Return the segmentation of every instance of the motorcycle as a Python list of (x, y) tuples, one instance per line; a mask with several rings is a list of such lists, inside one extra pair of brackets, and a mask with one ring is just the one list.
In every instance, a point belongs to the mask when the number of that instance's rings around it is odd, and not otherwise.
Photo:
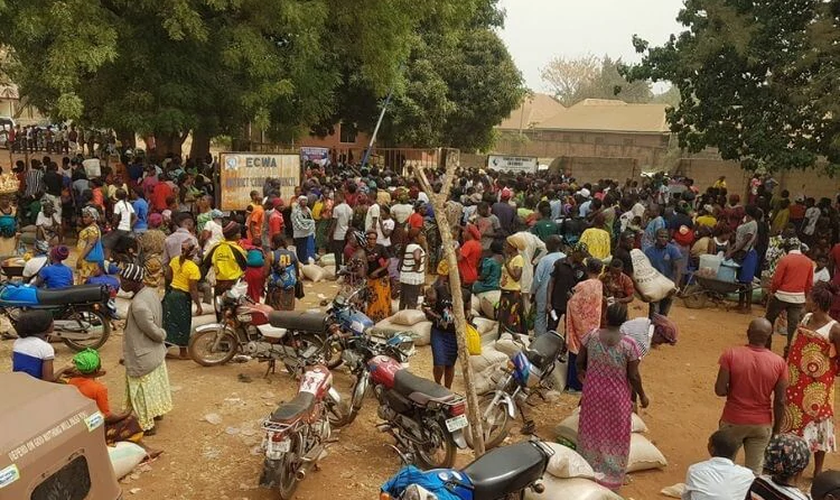
[(265, 434), (263, 441), (265, 456), (260, 482), (261, 487), (276, 490), (282, 500), (289, 500), (296, 490), (298, 483), (304, 479), (310, 468), (317, 467), (318, 460), (322, 459), (330, 442), (331, 429), (328, 416), (329, 409), (339, 398), (332, 386), (332, 373), (319, 360), (318, 364), (306, 367), (301, 375), (297, 396), (290, 401), (280, 404), (262, 424)]
[(222, 321), (198, 327), (190, 339), (188, 350), (191, 359), (204, 366), (214, 366), (226, 364), (238, 353), (268, 363), (266, 374), (273, 372), (278, 360), (283, 363), (289, 373), (297, 373), (304, 365), (304, 361), (318, 354), (323, 354), (327, 368), (335, 368), (342, 360), (326, 347), (330, 337), (339, 327), (332, 322), (329, 315), (288, 311), (276, 311), (270, 306), (254, 302), (246, 293), (247, 286), (241, 281), (222, 296), (216, 297), (215, 308)]
[(454, 463), (457, 448), (466, 448), (463, 430), (467, 426), (466, 399), (429, 380), (416, 376), (402, 366), (399, 361), (384, 355), (376, 355), (366, 363), (374, 393), (379, 403), (377, 414), (384, 422), (376, 426), (380, 431), (390, 433), (396, 440), (395, 449), (404, 463), (415, 463), (423, 469), (451, 467)]
[(58, 289), (45, 289), (8, 283), (0, 286), (0, 313), (8, 318), (12, 326), (16, 326), (20, 313), (26, 310), (38, 309), (51, 311), (54, 319), (54, 330), (50, 336), (61, 339), (71, 350), (80, 351), (89, 348), (98, 349), (105, 344), (111, 334), (111, 323), (107, 316), (110, 294), (106, 286), (94, 285), (81, 285)]
[[(488, 449), (499, 445), (508, 434), (510, 425), (515, 417), (518, 408), (523, 417), (523, 421), (528, 422), (522, 403), (534, 392), (550, 388), (550, 379), (556, 364), (565, 350), (565, 338), (556, 332), (552, 331), (538, 337), (526, 348), (512, 356), (505, 371), (505, 376), (500, 379), (495, 390), (486, 393), (480, 397), (479, 406), (483, 427), (485, 445)], [(471, 432), (467, 432), (467, 442), (472, 445)]]
[(539, 494), (544, 492), (545, 488), (541, 481), (550, 460), (554, 453), (550, 447), (536, 440), (532, 440), (492, 450), (460, 470), (442, 469), (420, 472), (410, 467), (404, 468), (382, 486), (380, 500), (435, 500), (439, 497), (426, 488), (431, 488), (436, 491), (445, 490), (451, 496), (464, 500), (509, 500), (524, 499), (526, 490), (531, 490)]

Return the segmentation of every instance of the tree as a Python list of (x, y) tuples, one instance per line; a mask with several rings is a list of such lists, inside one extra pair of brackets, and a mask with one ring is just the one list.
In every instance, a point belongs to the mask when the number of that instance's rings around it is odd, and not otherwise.
[(601, 65), (600, 59), (591, 54), (576, 58), (570, 58), (559, 56), (553, 58), (541, 72), (542, 80), (547, 84), (557, 100), (568, 107), (578, 101), (580, 91), (593, 83), (600, 73)]
[(623, 66), (621, 59), (613, 60), (608, 56), (604, 56), (601, 61), (600, 70), (593, 80), (583, 85), (574, 95), (574, 103), (590, 98), (599, 99), (618, 99), (628, 103), (649, 103), (653, 98), (650, 83), (644, 80), (629, 82), (618, 72)]
[(677, 18), (687, 29), (660, 47), (650, 47), (646, 41), (634, 37), (636, 51), (645, 55), (642, 62), (626, 71), (629, 78), (672, 81), (680, 95), (679, 106), (668, 111), (668, 120), (682, 147), (696, 153), (707, 147), (717, 147), (723, 159), (740, 161), (747, 170), (763, 167), (769, 170), (812, 167), (822, 157), (828, 161), (830, 171), (840, 160), (840, 109), (835, 98), (840, 79), (840, 52), (835, 42), (840, 34), (838, 27), (839, 2), (814, 0), (769, 0), (750, 2), (735, 0), (688, 0)]

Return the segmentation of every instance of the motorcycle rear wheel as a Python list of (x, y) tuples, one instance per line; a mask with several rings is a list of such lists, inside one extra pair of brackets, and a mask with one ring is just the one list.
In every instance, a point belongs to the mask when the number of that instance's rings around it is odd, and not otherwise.
[[(231, 360), (238, 350), (238, 341), (234, 333), (224, 327), (216, 330), (208, 330), (195, 333), (190, 339), (188, 346), (188, 352), (191, 359), (202, 366), (218, 366), (223, 365)], [(217, 353), (217, 357), (212, 355)]]
[[(78, 352), (87, 348), (100, 349), (107, 341), (111, 332), (111, 322), (105, 315), (95, 310), (89, 309), (78, 311), (68, 317), (60, 318), (67, 321), (75, 321), (82, 324), (82, 329), (91, 333), (89, 340), (79, 340), (62, 337), (62, 341), (71, 349)], [(96, 329), (101, 329), (97, 336)]]
[[(488, 422), (482, 418), (482, 426), (486, 450), (492, 449), (502, 443), (509, 433), (511, 421), (505, 405), (498, 404), (491, 409), (489, 415), (493, 425), (488, 425)], [(483, 417), (488, 408), (492, 403), (495, 395), (491, 392), (479, 397), (479, 415)], [(467, 444), (471, 449), (474, 446), (471, 427), (465, 428), (465, 439)]]
[(280, 470), (280, 479), (278, 483), (278, 492), (281, 500), (291, 500), (298, 486), (298, 480), (296, 476), (297, 471), (300, 465), (297, 461), (298, 454), (301, 450), (298, 449), (299, 445), (299, 439), (294, 439), (290, 451), (284, 455)]
[(456, 446), (449, 433), (442, 428), (440, 424), (436, 422), (429, 423), (428, 436), (431, 442), (425, 446), (415, 445), (416, 458), (417, 464), (422, 469), (427, 470), (441, 468), (453, 468), (456, 456)]

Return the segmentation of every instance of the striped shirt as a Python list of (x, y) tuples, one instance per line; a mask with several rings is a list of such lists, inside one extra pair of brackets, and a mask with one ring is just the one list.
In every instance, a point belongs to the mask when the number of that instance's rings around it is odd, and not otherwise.
[[(400, 270), (400, 276), (399, 281), (404, 284), (411, 285), (421, 285), (425, 283), (425, 252), (421, 246), (415, 243), (410, 243), (406, 248), (404, 253), (403, 260)], [(418, 271), (414, 271), (416, 264), (414, 254), (415, 250), (420, 250), (421, 256), (420, 266)]]
[(27, 172), (25, 179), (25, 196), (35, 196), (45, 191), (45, 185), (43, 181), (44, 173), (41, 169), (30, 168)]

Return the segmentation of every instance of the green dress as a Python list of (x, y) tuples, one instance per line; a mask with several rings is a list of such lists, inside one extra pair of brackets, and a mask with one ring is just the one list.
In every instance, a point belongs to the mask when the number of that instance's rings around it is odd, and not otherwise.
[(478, 279), (473, 285), (472, 291), (477, 294), (500, 289), (500, 282), (502, 270), (500, 262), (493, 257), (487, 257), (482, 260), (480, 267), (480, 275)]

